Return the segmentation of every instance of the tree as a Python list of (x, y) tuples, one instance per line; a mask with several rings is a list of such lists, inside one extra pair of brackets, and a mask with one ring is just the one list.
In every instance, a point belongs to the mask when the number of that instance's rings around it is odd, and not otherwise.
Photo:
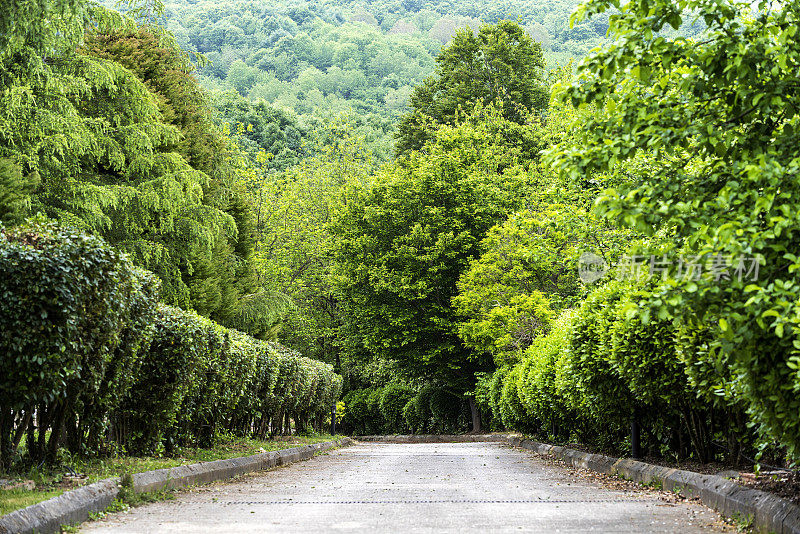
[(484, 120), (469, 121), (457, 127), (442, 126), (425, 154), (416, 152), (389, 166), (377, 176), (375, 185), (347, 205), (334, 222), (334, 271), (346, 322), (342, 330), (370, 353), (384, 359), (393, 359), (412, 376), (429, 379), (441, 379), (461, 394), (471, 392), (475, 383), (474, 373), (491, 365), (485, 357), (464, 346), (456, 334), (458, 319), (451, 301), (457, 290), (456, 282), (479, 252), (479, 243), (489, 229), (523, 201), (528, 177), (521, 154), (526, 150), (506, 142), (505, 131), (520, 128), (495, 112)]
[(550, 323), (560, 309), (574, 305), (583, 290), (578, 278), (578, 260), (581, 253), (593, 250), (596, 244), (589, 241), (597, 232), (587, 220), (589, 216), (581, 209), (562, 204), (543, 203), (512, 215), (503, 223), (492, 228), (481, 244), (483, 254), (471, 263), (458, 282), (458, 293), (453, 299), (453, 303), (462, 319), (457, 331), (466, 344), (476, 350), (492, 353), (498, 366), (512, 362), (535, 338), (548, 332)]
[[(655, 0), (634, 0), (609, 19), (614, 43), (592, 54), (578, 69), (578, 78), (565, 90), (564, 97), (577, 105), (596, 102), (602, 111), (588, 120), (574, 141), (555, 150), (552, 157), (566, 175), (580, 176), (595, 172), (614, 172), (618, 162), (646, 159), (646, 172), (634, 172), (598, 200), (601, 214), (650, 233), (660, 228), (675, 243), (674, 252), (702, 266), (703, 276), (668, 276), (649, 298), (660, 319), (674, 317), (686, 324), (708, 325), (716, 338), (708, 357), (723, 360), (741, 377), (739, 393), (747, 403), (752, 420), (763, 437), (783, 444), (792, 458), (800, 458), (800, 374), (800, 298), (794, 272), (800, 267), (797, 251), (800, 245), (798, 161), (800, 43), (795, 37), (800, 19), (800, 4), (760, 2), (757, 9), (751, 3)], [(708, 26), (700, 41), (666, 37), (660, 33), (668, 24), (677, 30), (686, 18), (685, 12)], [(589, 0), (576, 15), (578, 20), (621, 6), (616, 0)]]
[(412, 111), (404, 116), (398, 126), (396, 151), (400, 154), (419, 149), (433, 136), (433, 130), (441, 124), (455, 124), (460, 114), (472, 112), (476, 103), (494, 104), (500, 107), (504, 118), (521, 124), (527, 120), (530, 112), (546, 110), (549, 99), (549, 91), (545, 80), (544, 61), (541, 45), (533, 41), (518, 24), (510, 21), (501, 21), (494, 25), (483, 25), (476, 36), (470, 29), (458, 31), (450, 45), (444, 49), (436, 59), (436, 73), (413, 91), (410, 103)]
[(365, 149), (363, 140), (353, 136), (348, 122), (338, 121), (328, 126), (328, 133), (315, 144), (316, 155), (283, 172), (259, 175), (251, 186), (257, 200), (259, 245), (257, 257), (261, 282), (265, 288), (288, 297), (294, 304), (293, 309), (283, 317), (281, 339), (312, 357), (340, 365), (339, 350), (336, 339), (340, 322), (338, 301), (331, 281), (332, 237), (328, 227), (335, 213), (347, 204), (356, 191), (369, 183), (374, 165), (371, 153)]

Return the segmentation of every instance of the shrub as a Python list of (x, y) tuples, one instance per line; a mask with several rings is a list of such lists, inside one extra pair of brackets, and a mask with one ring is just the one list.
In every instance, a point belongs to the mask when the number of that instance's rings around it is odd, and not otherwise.
[(595, 438), (598, 443), (614, 446), (626, 437), (634, 404), (633, 395), (628, 386), (621, 381), (615, 368), (609, 360), (611, 345), (610, 332), (615, 319), (615, 307), (628, 289), (622, 282), (614, 281), (598, 288), (591, 293), (576, 312), (573, 320), (566, 362), (565, 377), (574, 384), (570, 390), (571, 396), (566, 399), (569, 406), (598, 430)]
[(409, 399), (403, 409), (403, 417), (405, 425), (412, 433), (420, 433), (424, 432), (426, 421), (418, 416), (416, 397)]
[(558, 387), (559, 383), (558, 374), (569, 345), (569, 338), (574, 311), (567, 310), (554, 322), (551, 332), (546, 336), (538, 338), (524, 353), (518, 385), (520, 400), (528, 416), (538, 421), (540, 430), (554, 439), (568, 439), (575, 422), (577, 414), (569, 406)]
[(404, 411), (405, 407), (413, 397), (413, 392), (410, 387), (399, 384), (389, 384), (383, 390), (380, 400), (380, 410), (385, 421), (386, 421), (387, 431), (401, 433), (410, 427), (405, 423)]
[(343, 422), (355, 435), (363, 435), (368, 433), (367, 426), (367, 422), (370, 416), (369, 414), (368, 399), (373, 390), (371, 389), (358, 389), (349, 391), (343, 398), (347, 409), (343, 418)]
[(527, 364), (523, 362), (512, 367), (506, 376), (502, 383), (499, 404), (499, 411), (504, 427), (518, 429), (524, 431), (530, 431), (535, 430), (538, 426), (532, 418), (527, 417), (525, 409), (522, 404), (519, 392), (520, 379), (524, 371)]
[(206, 324), (197, 314), (160, 304), (155, 325), (155, 334), (149, 348), (143, 355), (141, 367), (135, 383), (126, 396), (117, 415), (117, 426), (120, 432), (119, 439), (129, 451), (140, 453), (154, 451), (161, 443), (165, 433), (173, 427), (184, 399), (205, 369), (208, 359), (206, 343), (208, 339), (204, 329)]
[(339, 396), (342, 381), (330, 365), (306, 358), (277, 344), (264, 342), (225, 328), (193, 312), (156, 304), (160, 282), (153, 274), (134, 267), (129, 260), (98, 238), (43, 222), (36, 222), (11, 230), (0, 227), (0, 288), (4, 297), (0, 303), (0, 348), (4, 357), (0, 379), (0, 467), (7, 467), (21, 437), (27, 434), (31, 459), (55, 460), (55, 451), (63, 445), (76, 454), (96, 454), (117, 442), (132, 452), (149, 452), (178, 445), (211, 445), (218, 435), (232, 431), (244, 435), (288, 430), (283, 418), (291, 416), (300, 431), (321, 420)]
[(383, 391), (382, 388), (376, 388), (370, 392), (366, 400), (367, 409), (366, 430), (368, 434), (379, 434), (385, 431), (386, 423), (380, 408), (380, 404)]
[(457, 432), (466, 426), (466, 420), (464, 416), (465, 408), (465, 399), (443, 388), (436, 388), (430, 395), (429, 402), (434, 432), (439, 433), (452, 433)]
[[(149, 333), (146, 325), (155, 305), (158, 283), (152, 276), (133, 267), (129, 260), (100, 239), (75, 230), (40, 221), (34, 221), (13, 229), (0, 228), (0, 335), (0, 349), (3, 359), (0, 380), (0, 467), (8, 465), (22, 435), (36, 411), (39, 439), (28, 443), (29, 454), (36, 459), (53, 458), (65, 430), (70, 438), (69, 445), (73, 452), (84, 452), (84, 435), (96, 439), (101, 433), (103, 420), (109, 407), (117, 402), (122, 391), (130, 382), (140, 346), (146, 343)], [(50, 439), (46, 446), (44, 439), (49, 430)]]
[(414, 398), (415, 419), (421, 424), (417, 432), (423, 433), (433, 431), (433, 415), (431, 411), (430, 399), (437, 388), (429, 384), (427, 384), (422, 387)]

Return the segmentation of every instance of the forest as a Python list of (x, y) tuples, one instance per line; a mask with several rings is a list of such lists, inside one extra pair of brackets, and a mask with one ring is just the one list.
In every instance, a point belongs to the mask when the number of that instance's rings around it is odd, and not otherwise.
[[(553, 443), (577, 443), (599, 450), (677, 460), (796, 466), (800, 460), (800, 326), (797, 239), (800, 45), (796, 41), (800, 4), (641, 0), (474, 2), (369, 2), (131, 1), (118, 9), (86, 0), (3, 2), (0, 23), (0, 299), (0, 471), (55, 461), (64, 455), (172, 454), (183, 446), (213, 443), (224, 435), (265, 436), (319, 430), (336, 418), (348, 434), (453, 433), (512, 429)], [(641, 445), (630, 438), (631, 424), (641, 429)]]

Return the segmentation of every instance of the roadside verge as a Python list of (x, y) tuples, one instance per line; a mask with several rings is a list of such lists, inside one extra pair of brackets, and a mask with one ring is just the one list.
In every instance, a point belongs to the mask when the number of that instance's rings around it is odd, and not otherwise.
[[(351, 438), (343, 438), (338, 440), (269, 452), (244, 457), (206, 462), (133, 474), (133, 490), (138, 493), (149, 492), (201, 484), (228, 479), (242, 474), (269, 469), (309, 459), (321, 452), (352, 444)], [(89, 513), (105, 510), (117, 496), (119, 489), (119, 478), (115, 477), (84, 486), (50, 499), (0, 517), (0, 534), (47, 534), (60, 532), (61, 526), (83, 522), (89, 517)]]
[(699, 498), (702, 503), (727, 517), (752, 520), (752, 525), (756, 531), (777, 534), (800, 534), (800, 507), (775, 495), (761, 491), (744, 487), (731, 480), (715, 475), (708, 475), (650, 464), (630, 459), (610, 457), (542, 443), (527, 439), (518, 434), (502, 434), (468, 435), (405, 435), (356, 437), (362, 441), (374, 441), (412, 443), (477, 442), (503, 442), (513, 446), (557, 458), (570, 465), (603, 473), (622, 476), (627, 479), (646, 484), (660, 484), (663, 489), (680, 494), (688, 498)]

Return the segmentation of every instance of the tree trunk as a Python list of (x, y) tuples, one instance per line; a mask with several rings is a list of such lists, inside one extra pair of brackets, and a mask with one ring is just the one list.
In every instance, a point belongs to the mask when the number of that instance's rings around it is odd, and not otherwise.
[(11, 448), (11, 442), (13, 430), (13, 424), (14, 416), (13, 412), (10, 408), (2, 407), (0, 410), (0, 470), (4, 471), (11, 466), (11, 461), (12, 452)]
[(482, 432), (481, 414), (474, 397), (470, 396), (468, 400), (471, 413), (472, 427), (471, 433), (476, 434)]

